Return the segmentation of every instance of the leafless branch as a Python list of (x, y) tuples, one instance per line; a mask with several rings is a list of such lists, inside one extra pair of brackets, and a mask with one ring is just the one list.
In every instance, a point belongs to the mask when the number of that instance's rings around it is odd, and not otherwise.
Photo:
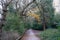
[(7, 6), (14, 0), (12, 0), (5, 5)]
[(21, 15), (24, 16), (24, 14), (23, 14), (26, 8), (30, 7), (28, 6), (35, 2), (35, 0), (33, 0), (33, 1), (26, 5), (21, 12), (20, 16)]

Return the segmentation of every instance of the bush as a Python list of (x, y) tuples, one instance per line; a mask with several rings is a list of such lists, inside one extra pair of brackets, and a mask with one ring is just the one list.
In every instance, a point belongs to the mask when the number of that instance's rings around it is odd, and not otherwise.
[(4, 30), (9, 31), (16, 31), (20, 33), (18, 34), (22, 34), (24, 31), (25, 30), (23, 21), (21, 20), (20, 20), (19, 16), (13, 13), (8, 13), (6, 17), (6, 22), (4, 28)]
[(46, 40), (59, 40), (60, 38), (60, 34), (59, 30), (55, 29), (48, 29), (40, 33), (40, 35), (41, 39)]
[(58, 30), (60, 27), (60, 23), (58, 23), (57, 26)]
[(39, 30), (43, 30), (43, 26), (42, 25), (37, 23), (38, 24), (34, 24), (32, 28), (32, 29)]

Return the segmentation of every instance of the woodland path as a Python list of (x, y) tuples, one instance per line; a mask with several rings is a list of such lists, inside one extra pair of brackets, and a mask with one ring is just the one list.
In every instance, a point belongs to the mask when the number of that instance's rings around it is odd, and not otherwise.
[(21, 40), (41, 40), (38, 36), (38, 35), (40, 31), (29, 29), (29, 31), (28, 29), (24, 35)]

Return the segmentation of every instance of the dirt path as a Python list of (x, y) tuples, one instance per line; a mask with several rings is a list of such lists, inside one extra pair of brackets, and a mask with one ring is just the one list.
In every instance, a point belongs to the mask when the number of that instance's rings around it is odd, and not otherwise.
[(37, 36), (36, 35), (38, 31), (30, 29), (28, 30), (27, 31), (21, 40), (39, 40), (41, 39)]

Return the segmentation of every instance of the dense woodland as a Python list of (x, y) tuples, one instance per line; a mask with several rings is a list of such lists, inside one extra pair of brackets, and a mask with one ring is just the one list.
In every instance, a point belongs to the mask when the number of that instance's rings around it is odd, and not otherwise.
[[(17, 36), (19, 36), (19, 37), (22, 36), (24, 34), (25, 30), (31, 29), (41, 31), (39, 35), (41, 35), (39, 37), (43, 40), (60, 40), (60, 13), (59, 13), (55, 15), (56, 11), (55, 13), (55, 8), (53, 6), (53, 0), (0, 0), (0, 7), (1, 5), (0, 11), (0, 40), (1, 40), (1, 38), (3, 38), (3, 39), (2, 40), (7, 40), (5, 39), (4, 38), (5, 37), (7, 37), (7, 34), (10, 34), (12, 38), (12, 39), (10, 40), (13, 40), (13, 38), (12, 36), (14, 36), (12, 35), (16, 33), (16, 35), (14, 37), (16, 36), (17, 38), (14, 39), (15, 40), (18, 38)], [(1, 34), (5, 34), (4, 33), (6, 34), (2, 36)]]

